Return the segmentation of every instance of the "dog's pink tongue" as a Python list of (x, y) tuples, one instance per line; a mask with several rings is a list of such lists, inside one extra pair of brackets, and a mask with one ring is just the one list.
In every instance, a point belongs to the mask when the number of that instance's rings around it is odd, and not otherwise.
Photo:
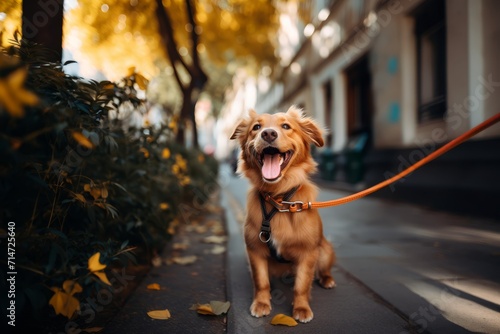
[(280, 174), (280, 156), (281, 155), (277, 154), (272, 155), (266, 154), (264, 156), (262, 170), (262, 174), (264, 178), (271, 180), (277, 178)]

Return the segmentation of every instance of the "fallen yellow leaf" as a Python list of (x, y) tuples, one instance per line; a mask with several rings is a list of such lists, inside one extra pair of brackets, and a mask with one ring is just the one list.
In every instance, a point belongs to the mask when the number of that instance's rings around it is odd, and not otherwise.
[(82, 287), (76, 282), (72, 280), (66, 280), (63, 284), (62, 289), (57, 287), (52, 287), (51, 290), (55, 293), (49, 301), (49, 304), (53, 306), (56, 314), (60, 314), (68, 318), (68, 319), (72, 317), (75, 312), (80, 309), (80, 305), (79, 300), (72, 296), (77, 293), (82, 292)]
[(174, 257), (172, 258), (172, 262), (177, 264), (186, 265), (194, 263), (197, 259), (197, 256), (195, 255), (189, 255), (191, 256), (178, 257)]
[(157, 256), (153, 257), (151, 262), (154, 267), (160, 267), (162, 264), (163, 260), (160, 256)]
[(216, 255), (224, 253), (226, 251), (226, 247), (220, 245), (216, 245), (212, 248), (214, 249), (211, 249), (210, 253)]
[(170, 318), (171, 316), (171, 315), (168, 309), (164, 309), (166, 310), (155, 310), (147, 312), (148, 316), (154, 319), (161, 320), (166, 320)]
[(215, 314), (212, 310), (211, 306), (208, 304), (200, 304), (196, 307), (196, 311), (200, 314), (207, 315), (215, 315)]
[(276, 314), (271, 321), (271, 324), (274, 325), (297, 326), (295, 325), (299, 324), (296, 322), (296, 320), (289, 316), (282, 314)]
[(227, 237), (225, 236), (219, 236), (214, 235), (206, 237), (203, 240), (203, 242), (208, 243), (213, 243), (217, 244), (224, 243), (227, 239)]
[(227, 313), (230, 307), (230, 302), (228, 301), (224, 302), (220, 301), (210, 301), (210, 303), (208, 304), (193, 304), (190, 308), (190, 310), (196, 310), (198, 314), (209, 315), (220, 315), (224, 313)]
[(91, 273), (95, 275), (102, 281), (106, 284), (108, 285), (112, 285), (108, 279), (106, 275), (102, 270), (106, 268), (105, 264), (100, 263), (99, 259), (100, 257), (100, 252), (97, 252), (89, 258), (88, 263), (88, 268)]
[(185, 243), (174, 243), (172, 247), (174, 251), (175, 250), (186, 250), (189, 246), (189, 244)]
[(112, 285), (108, 279), (106, 275), (103, 271), (98, 271), (100, 272), (91, 272), (95, 275), (103, 282), (106, 284), (111, 286)]
[(147, 285), (147, 289), (152, 290), (160, 290), (161, 288), (159, 284), (157, 283), (154, 283)]
[(80, 284), (72, 280), (66, 280), (63, 284), (63, 288), (65, 292), (72, 296), (77, 293), (79, 293), (83, 291), (83, 290)]
[(202, 234), (207, 232), (208, 228), (207, 226), (196, 226), (194, 229), (197, 233)]
[(94, 254), (88, 259), (88, 269), (92, 272), (94, 272), (102, 270), (106, 268), (106, 265), (100, 263), (99, 258), (100, 260), (100, 252), (98, 252)]

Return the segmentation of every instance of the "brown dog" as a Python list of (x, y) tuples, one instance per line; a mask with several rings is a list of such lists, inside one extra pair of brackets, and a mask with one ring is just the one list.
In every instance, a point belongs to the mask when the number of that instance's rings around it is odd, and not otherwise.
[(313, 316), (309, 303), (312, 282), (316, 273), (323, 288), (331, 288), (336, 286), (330, 270), (335, 262), (335, 255), (332, 245), (324, 238), (321, 219), (317, 210), (307, 210), (293, 213), (289, 212), (273, 212), (274, 208), (265, 198), (274, 198), (279, 204), (281, 199), (287, 201), (301, 201), (305, 203), (315, 201), (317, 194), (317, 187), (308, 178), (316, 169), (316, 164), (310, 154), (310, 145), (323, 146), (322, 132), (313, 120), (305, 117), (300, 110), (292, 106), (286, 113), (266, 114), (258, 114), (252, 110), (247, 118), (240, 122), (230, 139), (238, 139), (241, 147), (238, 171), (247, 177), (251, 184), (247, 201), (247, 213), (244, 234), (254, 287), (254, 299), (249, 311), (256, 317), (269, 316), (271, 309), (270, 279), (268, 275), (283, 272), (283, 260), (289, 262), (285, 267), (292, 270), (295, 276), (293, 310), (293, 318), (305, 323), (312, 320)]

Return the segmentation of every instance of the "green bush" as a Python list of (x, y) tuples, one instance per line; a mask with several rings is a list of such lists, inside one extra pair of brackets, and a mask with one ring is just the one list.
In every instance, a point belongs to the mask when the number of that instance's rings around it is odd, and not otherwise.
[[(150, 257), (160, 251), (173, 232), (172, 223), (180, 217), (179, 209), (182, 205), (206, 200), (208, 194), (204, 186), (214, 180), (218, 167), (215, 159), (198, 151), (181, 147), (173, 143), (173, 126), (155, 127), (151, 126), (133, 127), (126, 116), (131, 113), (145, 112), (148, 103), (138, 97), (137, 85), (144, 85), (144, 78), (137, 73), (132, 73), (119, 82), (85, 80), (64, 73), (63, 67), (67, 65), (43, 62), (43, 51), (39, 46), (25, 45), (22, 41), (17, 45), (1, 51), (0, 59), (0, 213), (2, 245), (6, 245), (9, 229), (8, 222), (15, 222), (16, 310), (16, 323), (21, 322), (24, 316), (46, 328), (56, 327), (79, 315), (71, 310), (64, 315), (56, 315), (55, 296), (67, 301), (73, 298), (79, 303), (95, 295), (102, 289), (113, 290), (105, 281), (106, 277), (112, 281), (114, 271), (118, 271), (132, 261), (149, 263)], [(88, 261), (96, 253), (105, 269), (93, 270)], [(1, 306), (4, 313), (9, 301), (2, 297)], [(174, 115), (167, 115), (168, 124), (175, 125)], [(1, 254), (7, 254), (7, 247), (3, 246)], [(6, 288), (6, 277), (2, 277), (2, 285)], [(8, 261), (1, 261), (4, 270)], [(66, 290), (71, 284), (72, 292)]]

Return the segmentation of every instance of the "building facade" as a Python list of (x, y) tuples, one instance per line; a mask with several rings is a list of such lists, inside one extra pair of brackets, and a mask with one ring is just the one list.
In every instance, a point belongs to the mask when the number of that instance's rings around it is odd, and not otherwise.
[[(317, 153), (316, 157), (320, 163), (321, 176), (339, 187), (364, 188), (389, 178), (449, 141), (500, 111), (500, 0), (318, 0), (310, 3), (312, 22), (306, 25), (292, 15), (282, 21), (287, 38), (280, 38), (281, 49), (286, 50), (284, 61), (257, 93), (255, 108), (258, 112), (284, 111), (292, 104), (300, 106), (328, 130), (327, 147)], [(403, 180), (376, 194), (396, 200), (403, 200), (433, 207), (500, 219), (500, 124), (497, 124)]]

